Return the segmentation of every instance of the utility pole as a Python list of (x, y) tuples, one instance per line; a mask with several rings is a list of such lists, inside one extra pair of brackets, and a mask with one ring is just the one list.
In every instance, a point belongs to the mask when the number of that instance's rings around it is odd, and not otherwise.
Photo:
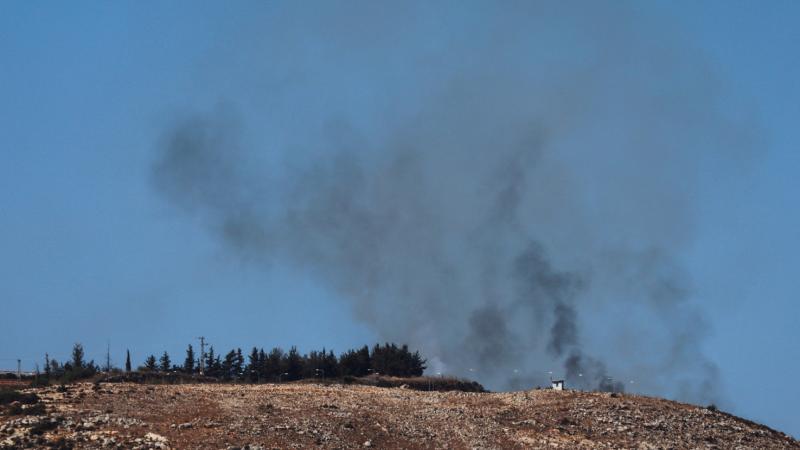
[(21, 372), (21, 359), (17, 359), (17, 371), (18, 379), (20, 380), (22, 379)]
[(200, 341), (201, 347), (201, 351), (199, 359), (199, 371), (200, 375), (204, 375), (204, 371), (205, 349), (205, 338), (202, 336), (198, 338)]

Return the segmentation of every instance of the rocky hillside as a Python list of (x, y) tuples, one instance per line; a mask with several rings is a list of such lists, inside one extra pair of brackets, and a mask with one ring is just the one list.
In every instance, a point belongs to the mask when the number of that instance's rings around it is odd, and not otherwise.
[(26, 391), (39, 395), (37, 404), (29, 396), (24, 404), (8, 404), (0, 420), (0, 448), (208, 448), (212, 449), (261, 448), (516, 448), (745, 449), (800, 448), (800, 443), (786, 435), (763, 426), (719, 412), (675, 402), (639, 396), (548, 390), (506, 393), (422, 392), (408, 389), (361, 386), (298, 384), (264, 385), (146, 385), (126, 383), (74, 384), (62, 389), (52, 387)]

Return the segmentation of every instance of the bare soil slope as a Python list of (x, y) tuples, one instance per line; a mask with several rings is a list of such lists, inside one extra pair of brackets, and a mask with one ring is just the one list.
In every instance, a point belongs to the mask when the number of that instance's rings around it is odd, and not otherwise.
[(29, 390), (40, 395), (47, 411), (44, 415), (0, 416), (0, 448), (246, 448), (422, 448), (620, 448), (643, 449), (692, 448), (747, 449), (800, 448), (800, 443), (787, 435), (726, 414), (684, 404), (640, 396), (549, 390), (505, 393), (422, 392), (405, 389), (361, 386), (298, 384), (264, 385), (230, 385), (198, 384), (187, 385), (93, 384), (70, 384), (64, 393), (55, 387)]

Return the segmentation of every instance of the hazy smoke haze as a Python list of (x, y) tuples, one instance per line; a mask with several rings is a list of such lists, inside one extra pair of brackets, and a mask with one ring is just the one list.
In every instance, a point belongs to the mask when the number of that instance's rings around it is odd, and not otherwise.
[[(433, 368), (477, 378), (495, 390), (546, 385), (549, 371), (576, 386), (617, 390), (635, 380), (635, 390), (699, 402), (719, 400), (717, 370), (701, 349), (709, 326), (692, 294), (692, 279), (682, 268), (681, 257), (692, 243), (699, 177), (723, 170), (747, 148), (747, 133), (717, 113), (717, 86), (703, 60), (669, 31), (655, 27), (626, 3), (475, 3), (471, 9), (461, 2), (446, 6), (362, 3), (322, 4), (313, 11), (281, 10), (242, 38), (265, 59), (253, 62), (266, 81), (249, 99), (229, 99), (225, 105), (177, 118), (162, 135), (153, 167), (153, 185), (171, 203), (200, 220), (232, 250), (257, 265), (281, 264), (301, 269), (352, 303), (353, 314), (384, 338), (420, 348)], [(249, 115), (253, 103), (262, 102), (271, 114)], [(312, 70), (321, 60), (335, 68), (322, 76)], [(291, 134), (280, 130), (289, 122), (305, 132)]]

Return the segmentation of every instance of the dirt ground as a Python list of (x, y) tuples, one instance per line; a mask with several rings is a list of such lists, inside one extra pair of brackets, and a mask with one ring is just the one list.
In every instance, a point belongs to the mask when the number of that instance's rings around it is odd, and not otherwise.
[(798, 441), (766, 427), (719, 412), (680, 403), (639, 396), (581, 392), (541, 390), (507, 393), (423, 392), (406, 389), (348, 385), (282, 384), (243, 385), (217, 384), (149, 385), (126, 383), (81, 384), (67, 385), (66, 390), (53, 387), (28, 390), (39, 395), (45, 407), (44, 415), (0, 416), (0, 448), (175, 448), (179, 449), (364, 448), (520, 448), (745, 449), (800, 448)]

